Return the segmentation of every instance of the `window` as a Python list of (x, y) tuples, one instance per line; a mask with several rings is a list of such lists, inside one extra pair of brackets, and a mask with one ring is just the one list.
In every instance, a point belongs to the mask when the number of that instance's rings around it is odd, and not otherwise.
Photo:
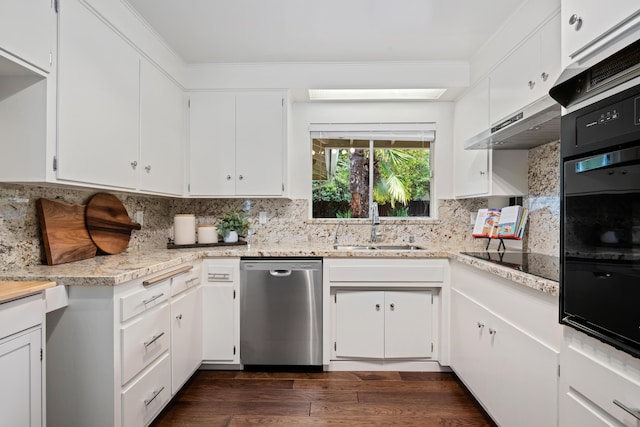
[(371, 202), (377, 202), (380, 216), (391, 217), (429, 217), (432, 173), (431, 164), (431, 150), (435, 135), (432, 124), (414, 124), (398, 129), (398, 125), (386, 125), (393, 129), (383, 130), (385, 125), (378, 125), (372, 130), (363, 130), (364, 126), (374, 127), (371, 125), (312, 125), (312, 206), (313, 218), (369, 218)]

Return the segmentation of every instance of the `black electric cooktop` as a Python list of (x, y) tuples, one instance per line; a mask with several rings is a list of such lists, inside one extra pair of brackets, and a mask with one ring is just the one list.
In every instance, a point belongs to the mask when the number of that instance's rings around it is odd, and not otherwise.
[(559, 270), (560, 264), (559, 257), (552, 256), (536, 253), (510, 252), (462, 252), (462, 254), (494, 263), (520, 271), (554, 281), (559, 281)]

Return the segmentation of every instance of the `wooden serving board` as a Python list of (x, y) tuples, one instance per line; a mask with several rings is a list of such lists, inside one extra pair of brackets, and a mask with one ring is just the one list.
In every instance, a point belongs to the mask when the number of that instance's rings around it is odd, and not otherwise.
[(36, 206), (43, 238), (44, 248), (47, 264), (52, 265), (66, 263), (94, 257), (97, 250), (85, 226), (85, 205), (70, 204), (42, 198), (36, 201)]
[(88, 202), (85, 215), (87, 228), (91, 239), (100, 250), (108, 254), (118, 254), (127, 248), (132, 230), (141, 230), (140, 224), (131, 221), (125, 207), (117, 197), (111, 194), (105, 193), (96, 193)]

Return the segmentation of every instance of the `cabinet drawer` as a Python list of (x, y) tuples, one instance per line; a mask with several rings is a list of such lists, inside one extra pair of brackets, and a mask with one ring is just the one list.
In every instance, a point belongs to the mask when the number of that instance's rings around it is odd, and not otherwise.
[(135, 382), (126, 390), (122, 394), (122, 426), (132, 426), (138, 427), (149, 424), (170, 398), (170, 362), (169, 355), (165, 354), (152, 368)]
[(121, 314), (121, 321), (123, 322), (143, 312), (161, 304), (166, 301), (169, 293), (169, 286), (170, 278), (157, 284), (138, 290), (138, 291), (120, 298)]
[[(600, 413), (604, 412), (614, 417), (625, 425), (630, 426), (640, 425), (640, 421), (614, 403), (614, 399), (628, 407), (636, 410), (640, 409), (640, 380), (637, 376), (633, 377), (608, 366), (596, 357), (587, 353), (593, 350), (587, 347), (586, 352), (582, 351), (579, 344), (569, 344), (566, 349), (566, 353), (562, 359), (562, 368), (561, 375), (566, 377), (568, 384), (567, 396), (562, 398), (577, 401), (594, 413)], [(634, 370), (630, 365), (622, 363), (615, 365), (623, 369)], [(616, 362), (612, 357), (608, 362)]]
[(39, 294), (7, 302), (0, 304), (0, 339), (13, 334), (27, 329), (42, 323), (44, 315), (45, 305), (42, 294)]
[(134, 323), (126, 327), (121, 330), (122, 372), (122, 384), (124, 384), (132, 378), (141, 370), (148, 365), (160, 355), (168, 349), (170, 344), (170, 314), (169, 305), (165, 303), (165, 306), (153, 311), (147, 313)]
[(417, 261), (413, 260), (359, 259), (354, 259), (350, 260), (333, 260), (328, 267), (329, 281), (334, 282), (391, 282), (395, 283), (402, 282), (442, 282), (444, 279), (444, 262), (441, 260), (423, 260)]
[(178, 294), (194, 287), (201, 283), (201, 270), (199, 267), (192, 270), (191, 269), (188, 273), (176, 276), (177, 277), (172, 278), (171, 287), (171, 296), (174, 296)]

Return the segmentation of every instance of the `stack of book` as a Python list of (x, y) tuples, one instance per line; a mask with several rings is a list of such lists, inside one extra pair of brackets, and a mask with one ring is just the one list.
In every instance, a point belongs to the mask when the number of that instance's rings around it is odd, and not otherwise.
[(491, 208), (479, 210), (476, 219), (475, 225), (472, 234), (475, 237), (479, 237), (505, 239), (522, 239), (528, 215), (528, 209), (516, 205), (506, 207), (499, 209)]

